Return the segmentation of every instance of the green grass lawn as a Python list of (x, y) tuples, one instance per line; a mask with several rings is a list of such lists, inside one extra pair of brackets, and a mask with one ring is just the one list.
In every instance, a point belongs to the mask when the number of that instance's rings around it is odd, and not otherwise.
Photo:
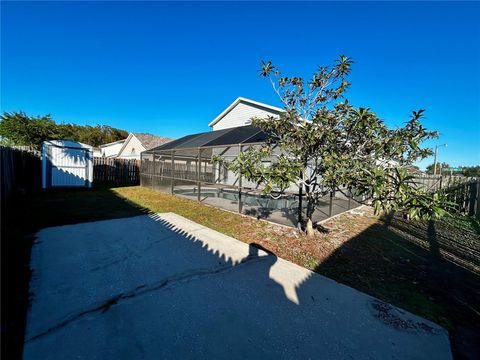
[[(328, 232), (309, 239), (294, 229), (286, 228), (203, 205), (194, 201), (153, 191), (142, 187), (122, 187), (118, 188), (98, 188), (90, 190), (69, 190), (44, 192), (17, 204), (10, 226), (9, 236), (19, 243), (25, 244), (22, 259), (26, 261), (30, 244), (21, 239), (21, 235), (45, 227), (160, 212), (174, 212), (191, 220), (248, 243), (257, 243), (279, 256), (424, 317), (428, 318), (446, 327), (450, 332), (456, 358), (471, 358), (478, 350), (480, 326), (480, 312), (479, 247), (480, 229), (478, 221), (462, 217), (454, 217), (431, 223), (405, 221), (400, 216), (389, 220), (387, 224), (366, 210), (364, 216), (354, 215), (343, 215), (327, 223)], [(25, 291), (25, 286), (15, 291)]]

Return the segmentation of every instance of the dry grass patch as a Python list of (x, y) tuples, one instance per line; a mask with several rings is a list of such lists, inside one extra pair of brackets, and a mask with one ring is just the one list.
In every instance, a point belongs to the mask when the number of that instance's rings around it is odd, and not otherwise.
[(293, 228), (273, 224), (260, 220), (208, 206), (195, 201), (159, 192), (155, 192), (149, 189), (140, 187), (125, 187), (112, 189), (115, 193), (138, 206), (144, 207), (153, 212), (173, 212), (198, 223), (247, 243), (258, 243), (278, 256), (315, 271), (316, 266), (331, 255), (334, 251), (353, 236), (362, 231), (378, 219), (367, 209), (363, 210), (361, 215), (343, 215), (323, 224), (331, 231), (327, 233), (319, 233), (313, 238), (306, 237), (303, 232)]

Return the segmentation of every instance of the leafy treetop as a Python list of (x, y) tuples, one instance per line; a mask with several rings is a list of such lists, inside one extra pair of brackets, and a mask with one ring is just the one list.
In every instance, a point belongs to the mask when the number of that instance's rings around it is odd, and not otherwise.
[(76, 141), (95, 146), (124, 139), (128, 136), (128, 132), (108, 126), (83, 126), (71, 124), (56, 124), (50, 115), (40, 116), (29, 116), (23, 112), (5, 112), (0, 117), (0, 138), (5, 143), (16, 145), (30, 146), (33, 148), (39, 149), (42, 142), (46, 140), (63, 139)]
[[(253, 118), (251, 123), (270, 134), (270, 140), (260, 148), (251, 148), (243, 152), (229, 165), (232, 170), (259, 184), (263, 184), (265, 192), (271, 194), (283, 193), (292, 184), (300, 184), (307, 202), (305, 228), (312, 235), (312, 216), (321, 198), (331, 191), (351, 191), (365, 202), (371, 203), (377, 212), (383, 211), (406, 210), (413, 218), (426, 218), (443, 215), (441, 196), (430, 194), (415, 185), (413, 178), (404, 167), (432, 154), (431, 149), (420, 147), (424, 141), (437, 136), (436, 132), (425, 129), (421, 123), (424, 110), (414, 111), (405, 126), (391, 130), (370, 108), (355, 108), (343, 97), (350, 84), (347, 80), (353, 61), (342, 54), (332, 66), (319, 66), (309, 81), (299, 77), (285, 77), (270, 61), (262, 63), (261, 76), (269, 79), (274, 90), (284, 105), (284, 112), (277, 117)], [(276, 159), (271, 165), (264, 165), (262, 159)]]

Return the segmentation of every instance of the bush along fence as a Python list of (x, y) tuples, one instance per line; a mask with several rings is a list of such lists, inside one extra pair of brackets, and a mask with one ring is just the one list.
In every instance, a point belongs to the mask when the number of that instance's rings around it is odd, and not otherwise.
[(141, 161), (133, 159), (119, 159), (96, 157), (94, 159), (93, 180), (94, 184), (121, 185), (139, 185), (140, 183), (139, 170)]
[(432, 192), (441, 192), (446, 194), (448, 199), (451, 203), (455, 204), (454, 208), (456, 212), (476, 217), (480, 219), (480, 178), (457, 176), (422, 176), (420, 177), (415, 177), (415, 182), (421, 187), (423, 187)]

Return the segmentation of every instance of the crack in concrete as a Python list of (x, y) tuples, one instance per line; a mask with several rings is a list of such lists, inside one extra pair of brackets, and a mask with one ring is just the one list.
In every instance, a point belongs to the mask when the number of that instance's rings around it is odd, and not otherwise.
[(188, 272), (159, 281), (150, 285), (143, 284), (130, 291), (120, 293), (88, 309), (68, 317), (57, 324), (52, 326), (41, 332), (26, 339), (25, 343), (31, 342), (61, 329), (73, 322), (89, 314), (99, 312), (103, 314), (108, 311), (111, 307), (122, 301), (137, 297), (149, 293), (170, 287), (180, 283), (184, 283), (205, 278), (209, 276), (221, 273), (226, 273), (240, 266), (250, 262), (259, 262), (268, 258), (270, 256), (253, 256), (249, 255), (239, 261), (236, 265), (232, 264), (212, 269), (200, 269)]
[(126, 246), (125, 249), (128, 254), (121, 257), (113, 261), (100, 265), (88, 270), (88, 272), (93, 272), (105, 269), (112, 266), (125, 261), (134, 256), (138, 258), (142, 257), (144, 253), (151, 249), (154, 245), (158, 244), (170, 239), (175, 238), (176, 234), (172, 234), (165, 237), (160, 240), (153, 241), (144, 248), (139, 251), (134, 250)]
[(105, 269), (111, 266), (126, 261), (130, 256), (128, 255), (123, 256), (123, 257), (107, 263), (93, 268), (87, 271), (89, 272), (93, 272)]

